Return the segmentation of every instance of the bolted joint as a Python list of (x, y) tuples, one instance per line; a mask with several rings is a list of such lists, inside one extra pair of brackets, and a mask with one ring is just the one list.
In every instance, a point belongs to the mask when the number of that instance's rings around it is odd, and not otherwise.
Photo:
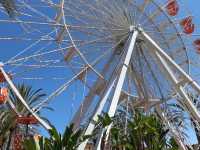
[(129, 27), (130, 31), (131, 32), (138, 31), (139, 32), (143, 32), (143, 30), (140, 25), (136, 26), (132, 25)]

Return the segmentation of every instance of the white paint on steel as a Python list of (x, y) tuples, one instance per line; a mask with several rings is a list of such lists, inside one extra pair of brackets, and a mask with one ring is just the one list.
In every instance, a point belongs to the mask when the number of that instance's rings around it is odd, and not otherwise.
[[(200, 89), (198, 84), (194, 81), (192, 79), (184, 70), (180, 67), (158, 46), (154, 40), (143, 31), (141, 32), (143, 35), (155, 48), (156, 49), (152, 51), (155, 55), (157, 58), (157, 59), (161, 66), (160, 66), (167, 74), (170, 81), (172, 81), (177, 92), (184, 98), (185, 102), (185, 103), (189, 109), (188, 111), (189, 111), (194, 118), (200, 122), (200, 115), (197, 109), (188, 96), (184, 90), (183, 86), (183, 82), (181, 80), (182, 85), (180, 84), (178, 80), (174, 74), (175, 74), (171, 68), (168, 66), (170, 65), (177, 69), (180, 73), (181, 75), (185, 77), (185, 83), (191, 83), (192, 86), (193, 84), (193, 88)], [(200, 90), (197, 91), (200, 93)]]
[(119, 78), (115, 89), (113, 98), (112, 99), (108, 113), (110, 117), (113, 117), (117, 108), (117, 106), (121, 93), (123, 85), (126, 75), (128, 68), (131, 58), (132, 54), (136, 41), (137, 35), (138, 35), (138, 31), (134, 31), (133, 35), (132, 35), (130, 43), (126, 56)]
[[(117, 84), (114, 92), (113, 98), (112, 98), (110, 106), (108, 111), (108, 115), (111, 117), (113, 117), (115, 114), (117, 107), (118, 103), (121, 93), (122, 89), (125, 79), (128, 68), (131, 58), (134, 48), (138, 34), (138, 32), (139, 31), (135, 30), (131, 38), (131, 39), (128, 49), (122, 68)], [(106, 135), (106, 139), (109, 139), (108, 138), (108, 137), (112, 124), (107, 127)], [(98, 145), (100, 145), (100, 143), (98, 140)], [(104, 140), (106, 141), (108, 140)]]
[(169, 128), (169, 130), (176, 141), (178, 145), (180, 150), (188, 150), (188, 149), (185, 145), (181, 139), (181, 138), (177, 132), (175, 128), (174, 130), (174, 127), (173, 127), (164, 113), (160, 108), (160, 106), (156, 106), (156, 111), (158, 112), (159, 116), (160, 118), (161, 116), (161, 119), (165, 125)]
[(168, 63), (175, 67), (183, 76), (188, 83), (200, 93), (200, 86), (185, 72), (171, 57), (161, 49), (157, 43), (147, 34), (141, 29), (140, 28), (141, 32), (145, 38), (149, 40), (156, 49), (156, 50), (162, 57), (166, 59)]
[(26, 102), (21, 95), (13, 83), (10, 79), (7, 74), (4, 70), (2, 66), (4, 65), (1, 65), (0, 68), (1, 71), (9, 85), (13, 91), (19, 99), (24, 106), (31, 114), (32, 115), (36, 118), (43, 127), (48, 130), (52, 129), (51, 126), (41, 119), (37, 114), (33, 112)]
[[(94, 124), (98, 119), (98, 115), (100, 115), (101, 114), (106, 103), (111, 92), (115, 82), (115, 80), (114, 80), (108, 90), (105, 94), (102, 100), (101, 99), (98, 107), (95, 113), (92, 118), (92, 119), (89, 124), (85, 132), (85, 135), (91, 135), (95, 127), (95, 124)], [(84, 150), (86, 145), (88, 141), (88, 139), (84, 141), (78, 148), (78, 150)]]

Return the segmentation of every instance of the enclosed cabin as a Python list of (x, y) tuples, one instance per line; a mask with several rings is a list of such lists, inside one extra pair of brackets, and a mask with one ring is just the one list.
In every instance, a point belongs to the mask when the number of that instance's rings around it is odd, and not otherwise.
[(199, 53), (200, 55), (200, 39), (196, 39), (193, 43), (194, 46), (198, 54)]
[(9, 94), (8, 89), (6, 87), (2, 87), (1, 89), (0, 87), (0, 105), (5, 104), (8, 98)]
[(193, 33), (195, 29), (195, 25), (194, 25), (192, 16), (189, 16), (185, 18), (180, 21), (180, 25), (182, 28), (184, 33), (187, 34), (192, 34)]
[(179, 10), (179, 6), (177, 0), (168, 0), (166, 7), (166, 8), (168, 15), (172, 16), (176, 16), (178, 14)]

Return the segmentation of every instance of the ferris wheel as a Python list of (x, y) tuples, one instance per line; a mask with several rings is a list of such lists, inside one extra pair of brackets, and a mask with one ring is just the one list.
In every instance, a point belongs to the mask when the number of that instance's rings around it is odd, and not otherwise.
[[(187, 94), (187, 89), (199, 95), (200, 91), (198, 72), (198, 64), (200, 48), (200, 40), (196, 31), (195, 18), (180, 0), (80, 0), (16, 0), (14, 8), (8, 4), (4, 3), (0, 9), (1, 13), (0, 20), (1, 27), (0, 36), (1, 51), (0, 78), (1, 86), (0, 105), (8, 105), (15, 111), (18, 116), (18, 122), (22, 124), (34, 124), (39, 123), (47, 130), (52, 129), (50, 125), (40, 118), (37, 114), (38, 111), (49, 104), (53, 101), (59, 103), (58, 97), (64, 93), (78, 93), (76, 98), (79, 103), (72, 121), (77, 129), (82, 125), (86, 126), (85, 134), (91, 134), (95, 127), (94, 122), (97, 121), (97, 116), (101, 114), (104, 110), (112, 117), (115, 115), (118, 105), (122, 105), (128, 102), (131, 106), (140, 107), (147, 111), (153, 108), (158, 112), (163, 122), (167, 125), (179, 146), (183, 150), (187, 149), (184, 143), (184, 139), (169, 120), (164, 109), (164, 105), (169, 102), (179, 103), (176, 97), (181, 97), (184, 110), (196, 121), (198, 126), (200, 121), (200, 114), (197, 108)], [(18, 82), (24, 82), (36, 85), (50, 91), (49, 96), (32, 109), (25, 101), (15, 86)], [(27, 117), (19, 113), (12, 101), (7, 98), (9, 94), (6, 88), (8, 84), (32, 116)], [(88, 141), (85, 141), (78, 149), (84, 149)], [(108, 136), (111, 127), (110, 125), (106, 130)], [(72, 90), (74, 85), (78, 85), (78, 89)], [(98, 143), (96, 149), (100, 149)], [(14, 4), (13, 0), (10, 4)]]

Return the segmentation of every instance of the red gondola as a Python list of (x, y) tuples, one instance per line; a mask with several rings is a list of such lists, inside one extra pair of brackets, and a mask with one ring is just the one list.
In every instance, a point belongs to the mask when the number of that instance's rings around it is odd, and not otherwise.
[(8, 96), (8, 89), (6, 88), (1, 88), (0, 91), (0, 105), (4, 104), (7, 100)]
[(6, 101), (6, 100), (5, 96), (1, 95), (0, 96), (0, 105), (4, 104)]
[(199, 54), (200, 52), (200, 39), (198, 39), (194, 41), (193, 44)]
[(196, 46), (200, 46), (200, 39), (198, 39), (194, 41), (193, 44)]
[(171, 16), (176, 16), (178, 14), (179, 8), (178, 2), (175, 0), (168, 0), (168, 3), (166, 7), (167, 13)]
[(18, 117), (16, 121), (17, 121), (17, 123), (26, 125), (33, 124), (37, 124), (38, 122), (38, 120), (33, 116), (20, 116), (22, 117)]
[[(0, 83), (2, 83), (6, 81), (6, 80), (2, 72), (0, 72)], [(11, 74), (8, 73), (9, 78), (12, 79), (12, 78)]]
[(180, 24), (183, 29), (183, 32), (186, 34), (190, 34), (194, 32), (195, 26), (193, 23), (192, 17), (190, 16), (188, 17), (187, 17), (182, 20), (181, 20)]

